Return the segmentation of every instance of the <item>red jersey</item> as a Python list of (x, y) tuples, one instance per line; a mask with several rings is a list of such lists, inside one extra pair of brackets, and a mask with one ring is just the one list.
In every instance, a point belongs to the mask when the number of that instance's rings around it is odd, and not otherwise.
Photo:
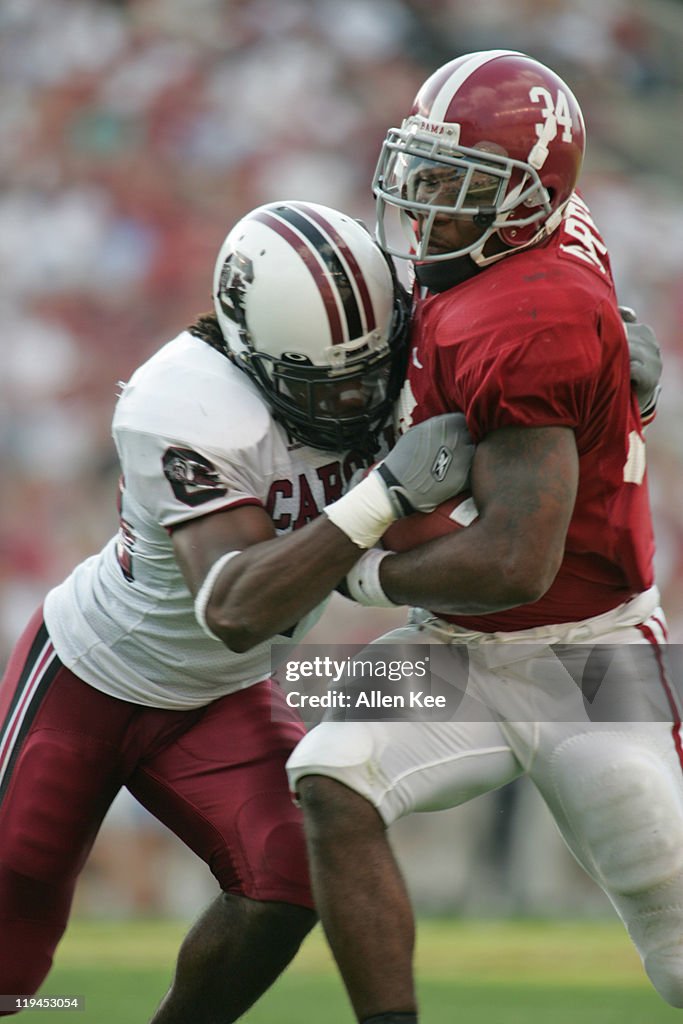
[(479, 442), (490, 432), (506, 426), (566, 426), (574, 430), (579, 458), (579, 485), (561, 569), (548, 592), (535, 603), (482, 616), (442, 616), (463, 626), (487, 632), (517, 630), (559, 622), (576, 621), (605, 612), (652, 585), (654, 544), (645, 468), (645, 449), (638, 407), (630, 385), (629, 355), (625, 332), (617, 306), (607, 250), (581, 198), (572, 197), (561, 225), (544, 245), (506, 258), (464, 283), (418, 300), (414, 318), (410, 364), (398, 411), (404, 427), (448, 411), (463, 411), (474, 440)]

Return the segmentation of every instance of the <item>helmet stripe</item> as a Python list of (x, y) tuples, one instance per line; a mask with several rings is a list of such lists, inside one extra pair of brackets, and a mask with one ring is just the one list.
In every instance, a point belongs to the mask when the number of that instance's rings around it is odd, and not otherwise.
[(445, 79), (430, 106), (429, 115), (429, 120), (439, 123), (447, 120), (448, 109), (456, 93), (468, 78), (483, 65), (500, 56), (509, 55), (519, 55), (516, 51), (502, 50), (488, 50), (473, 54), (466, 60), (458, 63), (458, 67)]
[(347, 340), (353, 340), (368, 332), (363, 330), (359, 306), (349, 274), (334, 249), (332, 243), (309, 219), (298, 212), (290, 205), (285, 205), (274, 210), (275, 215), (284, 219), (304, 235), (327, 268), (332, 285), (344, 311), (347, 329)]
[(299, 203), (290, 204), (295, 207), (317, 222), (324, 230), (330, 239), (337, 246), (350, 270), (354, 281), (358, 288), (365, 316), (366, 332), (374, 330), (377, 324), (375, 314), (366, 280), (352, 251), (344, 239), (329, 221), (314, 207)]
[(316, 283), (328, 317), (332, 344), (340, 344), (345, 340), (339, 310), (329, 276), (325, 273), (311, 247), (295, 232), (286, 224), (270, 213), (261, 211), (253, 215), (254, 219), (263, 223), (274, 231), (290, 244), (312, 275)]

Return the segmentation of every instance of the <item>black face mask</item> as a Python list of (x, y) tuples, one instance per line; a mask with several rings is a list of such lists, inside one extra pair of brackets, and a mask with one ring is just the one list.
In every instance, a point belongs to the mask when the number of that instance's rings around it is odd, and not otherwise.
[(415, 263), (415, 275), (419, 284), (432, 292), (441, 293), (479, 274), (485, 268), (481, 268), (467, 255), (443, 261), (423, 263)]

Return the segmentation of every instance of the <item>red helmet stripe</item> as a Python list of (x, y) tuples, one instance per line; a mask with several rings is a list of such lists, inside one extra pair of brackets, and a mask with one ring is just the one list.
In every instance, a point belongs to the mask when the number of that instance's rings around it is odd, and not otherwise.
[(307, 204), (294, 202), (290, 204), (318, 223), (324, 230), (329, 238), (337, 247), (344, 259), (359, 290), (366, 324), (366, 332), (373, 331), (376, 327), (376, 318), (366, 280), (359, 266), (353, 253), (344, 239), (327, 219), (317, 210)]
[(254, 214), (254, 219), (263, 223), (274, 231), (290, 244), (310, 272), (316, 283), (328, 317), (332, 344), (340, 344), (345, 340), (339, 311), (329, 278), (325, 273), (309, 243), (285, 223), (270, 213), (262, 211)]

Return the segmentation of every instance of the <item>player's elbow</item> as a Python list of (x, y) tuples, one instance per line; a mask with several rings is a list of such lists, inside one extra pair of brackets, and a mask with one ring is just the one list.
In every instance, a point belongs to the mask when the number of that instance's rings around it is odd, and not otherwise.
[(207, 609), (206, 620), (208, 628), (219, 639), (234, 653), (246, 653), (269, 637), (270, 634), (264, 631), (263, 625), (242, 614), (231, 615), (227, 609), (222, 607), (215, 609)]
[(510, 607), (533, 603), (541, 599), (550, 588), (559, 570), (562, 558), (560, 553), (556, 555), (547, 554), (545, 558), (542, 553), (537, 552), (532, 554), (514, 555), (500, 561), (501, 584), (506, 602)]
[(266, 638), (240, 630), (233, 630), (227, 636), (223, 635), (221, 638), (231, 652), (239, 654), (248, 652), (262, 642)]

